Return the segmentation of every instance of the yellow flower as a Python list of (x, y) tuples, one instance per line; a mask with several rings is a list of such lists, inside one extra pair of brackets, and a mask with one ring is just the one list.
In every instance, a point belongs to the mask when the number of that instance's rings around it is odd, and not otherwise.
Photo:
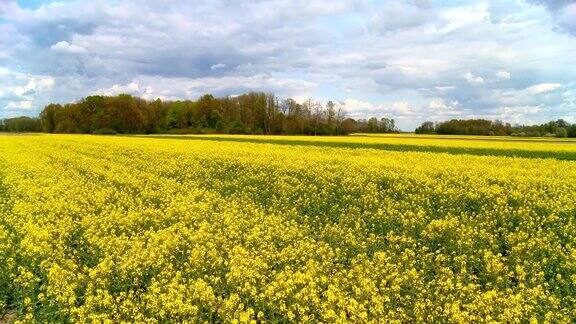
[[(164, 138), (61, 135), (0, 136), (0, 311), (17, 309), (19, 322), (239, 322), (461, 322), (571, 322), (576, 316), (576, 225), (574, 219), (576, 208), (576, 161), (560, 161), (557, 156), (576, 157), (576, 144), (498, 139), (380, 136), (363, 137), (199, 136)], [(473, 152), (522, 154), (528, 158), (464, 154), (463, 147)]]

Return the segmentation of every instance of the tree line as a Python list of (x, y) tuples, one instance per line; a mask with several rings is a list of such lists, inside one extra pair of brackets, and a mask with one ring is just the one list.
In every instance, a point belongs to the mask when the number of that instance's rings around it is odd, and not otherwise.
[(454, 119), (449, 121), (435, 122), (427, 121), (423, 123), (415, 129), (415, 133), (420, 134), (468, 135), (485, 135), (508, 136), (543, 137), (576, 137), (576, 124), (571, 124), (562, 119), (541, 124), (533, 125), (512, 125), (498, 120), (494, 121), (482, 119), (478, 119), (460, 120)]
[[(141, 134), (158, 133), (215, 133), (238, 134), (343, 135), (355, 132), (384, 133), (398, 132), (392, 118), (375, 118), (355, 120), (347, 116), (342, 105), (329, 101), (325, 104), (310, 100), (300, 103), (292, 99), (281, 99), (271, 93), (251, 92), (240, 96), (218, 98), (208, 94), (202, 96), (197, 100), (167, 101), (158, 100), (151, 101), (125, 94), (114, 96), (89, 96), (75, 103), (63, 104), (49, 104), (41, 112), (39, 118), (22, 117), (7, 119), (0, 123), (0, 131), (41, 131), (49, 133)], [(25, 125), (24, 121), (35, 124), (34, 128)]]
[[(292, 99), (281, 99), (271, 93), (251, 92), (239, 96), (218, 98), (206, 93), (197, 100), (163, 101), (159, 99), (151, 101), (125, 94), (114, 96), (90, 96), (69, 104), (49, 104), (43, 109), (38, 118), (30, 117), (19, 117), (0, 120), (0, 132), (92, 133), (98, 134), (203, 133), (251, 134), (324, 135), (344, 135), (355, 132), (366, 133), (389, 133), (398, 132), (393, 118), (385, 118), (353, 119), (348, 117), (341, 104), (330, 101), (323, 103), (310, 100), (300, 103)], [(483, 119), (453, 119), (448, 121), (436, 122), (426, 121), (414, 130), (418, 134), (471, 135), (576, 137), (576, 124), (571, 124), (562, 119), (536, 125), (513, 125), (498, 120), (494, 121)]]
[(193, 133), (259, 134), (316, 135), (343, 135), (355, 132), (380, 133), (398, 132), (392, 118), (375, 118), (355, 120), (347, 117), (342, 105), (329, 101), (325, 104), (310, 100), (300, 103), (292, 99), (281, 99), (270, 93), (251, 92), (239, 96), (219, 98), (209, 94), (203, 95), (197, 100), (163, 101), (159, 99), (151, 101), (125, 94), (114, 96), (89, 96), (75, 103), (63, 104), (49, 104), (43, 109), (38, 118), (22, 117), (6, 119), (0, 122), (0, 131), (11, 132), (31, 132), (97, 134), (112, 134)]
[(0, 132), (38, 132), (42, 131), (41, 122), (39, 118), (23, 117), (9, 118), (0, 120)]
[(494, 121), (482, 119), (478, 119), (460, 120), (455, 119), (447, 121), (433, 123), (429, 121), (423, 123), (418, 127), (416, 128), (415, 133), (420, 134), (433, 134), (456, 135), (500, 135), (502, 136), (511, 134), (512, 126), (508, 123), (504, 123), (498, 120)]

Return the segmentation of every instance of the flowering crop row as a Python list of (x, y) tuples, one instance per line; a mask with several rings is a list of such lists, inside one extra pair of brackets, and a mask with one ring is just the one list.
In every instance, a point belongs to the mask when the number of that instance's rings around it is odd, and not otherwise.
[(284, 321), (307, 322), (367, 322), (385, 319), (392, 322), (518, 322), (529, 321), (572, 322), (576, 315), (576, 162), (551, 159), (497, 157), (307, 145), (303, 143), (257, 143), (219, 140), (60, 135), (0, 136), (0, 310), (16, 312), (20, 322), (113, 322)]
[[(302, 145), (322, 147), (375, 149), (393, 151), (442, 153), (487, 156), (497, 156), (539, 158), (553, 158), (563, 160), (576, 161), (576, 140), (572, 139), (546, 138), (527, 138), (476, 136), (451, 136), (400, 134), (357, 134), (345, 137), (315, 136), (256, 136), (234, 135), (193, 135), (183, 137), (192, 140), (204, 140), (247, 143), (265, 143), (285, 145)], [(166, 135), (156, 135), (157, 138), (182, 138), (182, 136)]]

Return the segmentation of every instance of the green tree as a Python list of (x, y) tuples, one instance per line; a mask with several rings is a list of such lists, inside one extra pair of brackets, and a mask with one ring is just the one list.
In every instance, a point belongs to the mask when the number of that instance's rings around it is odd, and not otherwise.
[(428, 134), (435, 133), (435, 127), (434, 123), (430, 121), (427, 121), (423, 123), (418, 127), (416, 128), (415, 133), (418, 134)]
[(42, 129), (43, 132), (54, 133), (56, 126), (56, 115), (58, 110), (62, 109), (62, 106), (58, 104), (48, 104), (43, 110), (40, 114), (40, 117)]
[(184, 102), (172, 102), (169, 106), (165, 121), (166, 127), (168, 129), (181, 129), (189, 127), (188, 111), (186, 106)]
[(554, 134), (555, 134), (556, 137), (563, 138), (568, 137), (568, 133), (566, 128), (562, 127), (557, 127)]
[(368, 120), (367, 125), (367, 132), (372, 133), (377, 133), (379, 129), (378, 125), (378, 121), (376, 117), (372, 117)]

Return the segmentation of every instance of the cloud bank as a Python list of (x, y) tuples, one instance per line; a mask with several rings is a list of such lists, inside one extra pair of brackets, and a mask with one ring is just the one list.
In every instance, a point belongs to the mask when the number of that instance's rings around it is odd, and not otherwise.
[(90, 1), (20, 1), (0, 0), (0, 117), (37, 114), (47, 102), (69, 102), (91, 94), (129, 93), (150, 99), (159, 98), (169, 99), (194, 98), (208, 92), (223, 96), (250, 91), (272, 91), (281, 96), (341, 101), (353, 117), (386, 116), (396, 118), (400, 127), (409, 131), (422, 121), (452, 118), (497, 118), (520, 123), (538, 122), (560, 117), (576, 123), (576, 69), (576, 4), (572, 1), (464, 1), (450, 2), (418, 0), (400, 1), (343, 0), (336, 3), (327, 0), (213, 1), (94, 0)]

